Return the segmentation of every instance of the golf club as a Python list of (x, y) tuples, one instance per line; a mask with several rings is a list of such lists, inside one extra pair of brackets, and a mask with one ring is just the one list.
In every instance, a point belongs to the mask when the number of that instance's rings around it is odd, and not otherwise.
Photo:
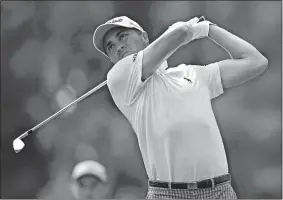
[(25, 145), (22, 139), (26, 138), (27, 136), (36, 130), (50, 121), (62, 113), (75, 104), (81, 101), (92, 94), (99, 89), (104, 86), (107, 82), (107, 80), (104, 81), (91, 90), (80, 97), (63, 108), (54, 114), (37, 125), (31, 129), (27, 131), (18, 137), (13, 141), (13, 148), (16, 153), (19, 153), (25, 146)]

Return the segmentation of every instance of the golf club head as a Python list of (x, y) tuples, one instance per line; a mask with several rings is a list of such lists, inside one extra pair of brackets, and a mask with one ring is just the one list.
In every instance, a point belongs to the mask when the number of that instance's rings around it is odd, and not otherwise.
[(19, 138), (16, 138), (13, 142), (13, 148), (16, 153), (19, 153), (23, 149), (25, 145), (23, 141)]

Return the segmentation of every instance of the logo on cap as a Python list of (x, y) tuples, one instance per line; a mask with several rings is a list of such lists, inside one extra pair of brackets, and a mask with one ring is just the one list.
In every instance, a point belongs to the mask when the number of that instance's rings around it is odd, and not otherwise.
[(124, 20), (121, 18), (117, 19), (113, 19), (107, 22), (108, 23), (113, 23), (122, 22)]

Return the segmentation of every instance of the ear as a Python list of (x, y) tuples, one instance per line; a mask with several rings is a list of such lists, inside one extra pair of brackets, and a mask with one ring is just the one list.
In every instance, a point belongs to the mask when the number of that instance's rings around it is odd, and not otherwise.
[(76, 199), (79, 199), (78, 189), (79, 191), (79, 189), (76, 183), (74, 182), (76, 181), (72, 181), (70, 185), (70, 189), (72, 194), (73, 194)]
[(149, 41), (148, 34), (146, 32), (142, 32), (141, 34), (142, 38), (148, 46), (149, 43)]

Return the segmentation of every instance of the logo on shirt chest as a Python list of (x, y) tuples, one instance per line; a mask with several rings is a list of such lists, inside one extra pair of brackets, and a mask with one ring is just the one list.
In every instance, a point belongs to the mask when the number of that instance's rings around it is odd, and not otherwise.
[(191, 81), (191, 79), (184, 77), (182, 77), (190, 83), (194, 83)]

